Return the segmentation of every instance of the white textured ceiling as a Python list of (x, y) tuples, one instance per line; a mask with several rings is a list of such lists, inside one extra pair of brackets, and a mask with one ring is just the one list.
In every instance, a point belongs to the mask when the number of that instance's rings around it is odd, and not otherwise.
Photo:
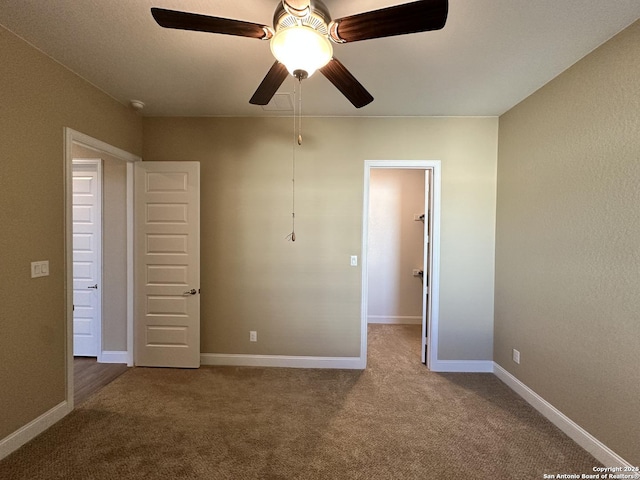
[[(363, 109), (354, 108), (319, 72), (303, 82), (303, 114), (326, 116), (489, 116), (500, 115), (640, 17), (640, 0), (450, 0), (448, 24), (440, 31), (364, 41), (335, 46), (334, 53), (376, 99)], [(160, 28), (150, 16), (151, 6), (270, 24), (278, 0), (0, 0), (0, 24), (24, 39), (124, 104), (134, 98), (145, 102), (144, 116), (253, 116), (278, 114), (247, 103), (273, 62), (268, 42), (246, 38)], [(323, 0), (334, 18), (403, 3), (399, 0)], [(291, 92), (294, 79), (285, 82), (279, 92)]]

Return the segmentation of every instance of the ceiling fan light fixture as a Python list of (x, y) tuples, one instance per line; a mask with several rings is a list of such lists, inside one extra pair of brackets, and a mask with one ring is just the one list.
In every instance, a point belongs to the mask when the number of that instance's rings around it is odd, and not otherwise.
[(333, 58), (333, 48), (331, 43), (328, 38), (317, 31), (309, 27), (298, 25), (278, 30), (270, 42), (271, 51), (276, 59), (285, 66), (290, 73), (295, 76), (294, 72), (302, 70), (310, 76), (318, 69), (326, 65)]

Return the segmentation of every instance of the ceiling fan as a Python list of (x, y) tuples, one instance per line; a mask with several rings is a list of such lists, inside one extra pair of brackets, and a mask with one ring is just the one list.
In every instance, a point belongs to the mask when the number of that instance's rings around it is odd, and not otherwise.
[(240, 36), (270, 41), (271, 50), (276, 60), (250, 100), (253, 105), (267, 105), (289, 73), (301, 81), (318, 70), (358, 109), (374, 101), (371, 95), (333, 54), (333, 45), (377, 38), (442, 29), (446, 22), (448, 11), (448, 0), (423, 0), (389, 7), (332, 20), (327, 8), (321, 0), (282, 0), (276, 7), (273, 19), (273, 28), (266, 25), (231, 19), (152, 7), (151, 12), (156, 22), (162, 27)]

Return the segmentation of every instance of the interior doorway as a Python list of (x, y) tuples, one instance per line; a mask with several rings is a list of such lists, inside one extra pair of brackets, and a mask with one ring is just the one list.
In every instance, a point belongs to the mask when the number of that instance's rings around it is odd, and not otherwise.
[(421, 354), (421, 330), (424, 300), (428, 301), (428, 295), (423, 299), (425, 277), (424, 250), (429, 245), (425, 243), (425, 226), (430, 215), (425, 209), (425, 196), (428, 192), (428, 170), (375, 168), (370, 173), (369, 230), (367, 263), (368, 271), (368, 331), (372, 333), (372, 325), (385, 324), (387, 330), (402, 330), (406, 336), (415, 337), (415, 342), (402, 346), (398, 343), (398, 348), (412, 348), (404, 354), (418, 362)]
[[(419, 323), (421, 327), (421, 359), (428, 367), (437, 360), (438, 314), (440, 193), (440, 161), (365, 161), (363, 224), (361, 355), (366, 363), (368, 323)], [(383, 199), (376, 198), (376, 179), (386, 172), (399, 172), (398, 177), (413, 178), (412, 182), (418, 185), (416, 178), (422, 178), (422, 190), (417, 206), (414, 202), (408, 207), (401, 207), (401, 202), (393, 192), (386, 192), (391, 197)], [(375, 224), (381, 219), (370, 218), (371, 209), (379, 202), (386, 204), (387, 216), (394, 214), (388, 211), (389, 203), (397, 205), (390, 207), (404, 217), (410, 215), (410, 222), (403, 222), (391, 217), (382, 220), (388, 225)], [(377, 230), (382, 232), (381, 237), (388, 237), (393, 248), (385, 252), (377, 251), (381, 246), (373, 234)], [(383, 285), (377, 285), (371, 274), (381, 273), (380, 264), (387, 268)], [(401, 229), (418, 230), (418, 234), (405, 241), (401, 237)], [(408, 289), (414, 291), (405, 306), (392, 305), (406, 294)], [(387, 295), (385, 304), (385, 293), (404, 290), (397, 295)], [(414, 250), (413, 254), (401, 255), (401, 250)], [(408, 171), (408, 175), (402, 175), (402, 171)], [(393, 283), (402, 282), (405, 287)], [(376, 296), (372, 303), (371, 294)]]
[[(121, 191), (114, 194), (124, 200), (123, 213), (118, 220), (123, 234), (123, 248), (116, 254), (123, 264), (124, 272), (122, 278), (116, 281), (121, 283), (123, 291), (117, 302), (107, 302), (106, 297), (103, 304), (123, 306), (121, 323), (122, 348), (115, 351), (104, 346), (109, 344), (108, 338), (111, 333), (111, 328), (105, 328), (106, 315), (102, 315), (102, 325), (95, 335), (100, 338), (97, 344), (96, 358), (102, 363), (121, 363), (133, 367), (133, 164), (141, 158), (96, 139), (65, 127), (65, 154), (64, 158), (65, 186), (65, 278), (67, 352), (66, 356), (67, 402), (73, 409), (74, 401), (74, 290), (73, 191), (73, 182), (74, 158), (82, 157), (89, 158), (108, 158), (124, 172), (119, 187)], [(109, 264), (100, 255), (98, 261), (102, 267)], [(102, 286), (100, 282), (104, 283), (105, 277), (101, 275), (101, 280), (97, 283), (98, 287)], [(103, 188), (103, 197), (106, 192)]]

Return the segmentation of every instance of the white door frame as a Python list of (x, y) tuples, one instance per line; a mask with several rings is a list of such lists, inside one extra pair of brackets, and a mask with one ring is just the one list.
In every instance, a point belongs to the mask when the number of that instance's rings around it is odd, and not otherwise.
[[(97, 263), (95, 266), (96, 280), (99, 288), (95, 292), (97, 296), (96, 305), (96, 311), (93, 323), (96, 354), (98, 362), (102, 361), (102, 291), (103, 287), (102, 264), (103, 259), (102, 246), (103, 239), (102, 232), (103, 211), (102, 188), (103, 177), (102, 160), (98, 158), (86, 159), (77, 158), (72, 160), (72, 174), (78, 171), (83, 172), (93, 172), (97, 173), (96, 202), (95, 208), (99, 215), (96, 221), (96, 227), (97, 231), (95, 247), (97, 251)], [(73, 273), (73, 259), (72, 261), (72, 275)]]
[(66, 322), (66, 371), (67, 401), (70, 410), (74, 407), (73, 356), (73, 246), (72, 233), (73, 229), (72, 202), (72, 182), (73, 144), (79, 145), (100, 153), (104, 153), (121, 160), (127, 162), (126, 177), (127, 207), (126, 222), (127, 240), (127, 366), (133, 366), (133, 315), (134, 310), (133, 277), (133, 229), (134, 225), (133, 210), (133, 163), (143, 160), (137, 156), (70, 128), (64, 126), (64, 199), (65, 251), (65, 290)]
[[(423, 313), (422, 339), (427, 336), (428, 340), (427, 349), (427, 368), (437, 364), (438, 354), (439, 308), (440, 252), (441, 179), (441, 162), (437, 160), (364, 160), (364, 181), (362, 254), (361, 335), (360, 361), (362, 368), (366, 368), (367, 352), (368, 306), (368, 224), (370, 196), (370, 177), (371, 169), (406, 169), (431, 170), (433, 175), (432, 182), (432, 231), (430, 237), (432, 258), (429, 264), (429, 272), (425, 272), (425, 278), (429, 278), (429, 305), (431, 312), (429, 325), (427, 325), (428, 312)], [(428, 203), (430, 198), (425, 198), (425, 212)], [(422, 340), (423, 350), (425, 345)]]

